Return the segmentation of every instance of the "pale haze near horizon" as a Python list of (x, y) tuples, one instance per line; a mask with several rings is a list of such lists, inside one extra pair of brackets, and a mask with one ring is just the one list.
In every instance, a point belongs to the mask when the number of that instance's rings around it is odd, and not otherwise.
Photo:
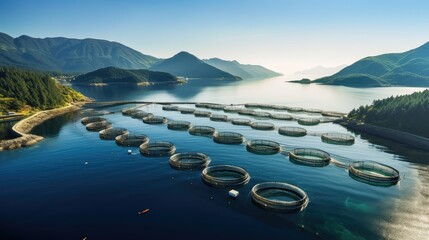
[(317, 66), (334, 67), (345, 64), (349, 65), (363, 57), (395, 52), (403, 52), (417, 47), (429, 41), (429, 13), (429, 1), (363, 0), (337, 1), (295, 0), (241, 0), (196, 1), (198, 0), (168, 1), (61, 1), (1, 0), (0, 5), (0, 31), (15, 37), (22, 35), (41, 38), (50, 37), (89, 38), (104, 39), (121, 43), (143, 53), (166, 59), (183, 50), (187, 51), (202, 59), (216, 57), (228, 60), (235, 60), (247, 64), (259, 64), (287, 75)]

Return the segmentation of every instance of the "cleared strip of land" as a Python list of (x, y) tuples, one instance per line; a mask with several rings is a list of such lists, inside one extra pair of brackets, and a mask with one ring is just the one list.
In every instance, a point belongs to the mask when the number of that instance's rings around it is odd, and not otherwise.
[(12, 130), (18, 137), (13, 139), (5, 140), (0, 141), (0, 151), (14, 149), (29, 146), (35, 144), (45, 138), (37, 135), (28, 134), (34, 127), (42, 123), (47, 120), (66, 113), (75, 111), (79, 110), (82, 104), (73, 104), (67, 106), (50, 110), (42, 111), (38, 112), (31, 116), (20, 121), (13, 126)]

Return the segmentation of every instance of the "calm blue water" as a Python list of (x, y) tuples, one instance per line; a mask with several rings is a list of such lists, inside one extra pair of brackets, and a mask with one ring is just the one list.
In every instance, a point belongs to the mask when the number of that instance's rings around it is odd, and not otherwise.
[[(236, 126), (226, 122), (214, 122), (206, 118), (197, 118), (191, 115), (163, 111), (159, 105), (147, 105), (140, 109), (177, 120), (187, 120), (194, 124), (213, 126), (219, 131), (232, 131), (242, 133), (247, 140), (256, 139), (266, 139), (280, 142), (286, 151), (296, 147), (313, 147), (323, 149), (340, 161), (374, 160), (397, 168), (401, 173), (402, 179), (398, 185), (387, 187), (378, 187), (356, 181), (349, 177), (347, 171), (332, 164), (322, 168), (316, 168), (293, 164), (282, 154), (263, 156), (247, 152), (244, 145), (224, 145), (215, 143), (210, 138), (193, 136), (185, 132), (168, 130), (166, 125), (148, 125), (139, 120), (123, 116), (118, 111), (131, 105), (107, 109), (117, 113), (105, 116), (115, 127), (126, 127), (130, 132), (147, 134), (151, 140), (167, 140), (174, 143), (178, 152), (193, 151), (204, 152), (212, 158), (211, 165), (230, 164), (244, 167), (252, 177), (249, 184), (239, 190), (241, 195), (235, 200), (228, 198), (226, 189), (214, 189), (201, 182), (200, 171), (177, 171), (169, 166), (167, 157), (153, 158), (140, 156), (137, 148), (118, 147), (113, 141), (100, 140), (97, 133), (87, 131), (80, 121), (81, 113), (67, 115), (51, 120), (36, 128), (34, 133), (46, 136), (45, 140), (32, 147), (0, 153), (0, 239), (40, 239), (44, 238), (69, 239), (131, 239), (154, 238), (158, 239), (237, 238), (310, 239), (316, 237), (316, 232), (322, 239), (424, 239), (429, 230), (428, 209), (428, 189), (429, 171), (426, 163), (429, 155), (402, 145), (365, 135), (356, 135), (356, 143), (351, 146), (333, 145), (321, 142), (320, 137), (311, 135), (297, 138), (283, 136), (274, 131), (258, 131), (246, 126)], [(307, 86), (284, 83), (280, 77), (254, 82), (241, 82), (218, 86), (210, 84), (201, 90), (199, 84), (190, 83), (189, 92), (182, 86), (166, 89), (148, 89), (134, 88), (124, 95), (125, 88), (88, 88), (82, 92), (101, 100), (136, 99), (210, 101), (224, 103), (247, 102), (278, 103), (289, 105), (345, 111), (388, 95), (410, 92), (417, 89), (354, 89), (313, 85)], [(250, 191), (255, 184), (267, 181), (284, 181), (298, 186), (305, 190), (311, 201), (303, 212), (296, 214), (283, 214), (266, 211), (254, 205), (251, 200)], [(347, 132), (345, 128), (329, 123), (305, 127), (310, 133), (331, 132)], [(300, 126), (294, 121), (257, 120), (273, 122), (278, 126)], [(137, 212), (147, 208), (151, 209), (148, 214), (138, 216)], [(278, 92), (266, 95), (267, 85)], [(210, 110), (233, 117), (247, 117)], [(132, 149), (135, 154), (127, 155), (127, 149)]]

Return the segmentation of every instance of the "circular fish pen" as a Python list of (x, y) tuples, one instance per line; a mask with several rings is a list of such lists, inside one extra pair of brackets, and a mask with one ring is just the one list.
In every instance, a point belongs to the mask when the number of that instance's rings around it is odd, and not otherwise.
[(195, 117), (209, 117), (211, 116), (211, 112), (209, 111), (195, 111), (194, 114)]
[(165, 117), (161, 116), (159, 116), (151, 115), (143, 118), (143, 122), (147, 124), (162, 124), (166, 122), (168, 120)]
[(196, 102), (195, 107), (202, 108), (210, 108), (210, 105), (213, 105), (209, 103), (197, 103)]
[(321, 123), (328, 123), (337, 121), (339, 118), (335, 117), (323, 117), (319, 118), (320, 122)]
[(197, 126), (192, 126), (188, 131), (191, 135), (202, 136), (213, 136), (213, 135), (215, 132), (216, 131), (215, 128), (209, 126), (195, 125)]
[(280, 120), (293, 120), (293, 117), (291, 115), (287, 114), (271, 114), (271, 116), (269, 116), (273, 119)]
[(131, 116), (133, 118), (138, 119), (142, 119), (149, 116), (153, 116), (153, 114), (151, 113), (146, 112), (142, 110), (137, 110), (139, 111), (136, 111), (128, 115)]
[(243, 115), (254, 115), (252, 114), (256, 111), (249, 109), (240, 109), (242, 110), (238, 111), (238, 114)]
[(281, 149), (280, 144), (276, 142), (268, 140), (252, 140), (248, 142), (247, 141), (246, 147), (247, 151), (257, 154), (262, 155), (271, 155), (279, 153)]
[(227, 106), (223, 108), (224, 112), (238, 112), (242, 110), (244, 108), (231, 106)]
[(114, 113), (106, 110), (100, 110), (98, 111), (92, 111), (91, 114), (92, 116), (96, 116), (107, 115), (112, 113)]
[(242, 118), (236, 118), (231, 120), (232, 124), (237, 125), (241, 125), (250, 126), (251, 124), (251, 120)]
[(280, 105), (272, 105), (272, 108), (275, 110), (280, 111), (284, 111), (289, 109), (289, 107)]
[(86, 129), (89, 131), (98, 131), (109, 128), (113, 125), (110, 122), (106, 121), (102, 121), (100, 122), (96, 122), (90, 123), (86, 125)]
[(191, 123), (187, 121), (168, 121), (167, 126), (168, 129), (173, 130), (177, 130), (184, 131), (188, 130), (191, 126)]
[(218, 110), (223, 110), (225, 106), (226, 105), (218, 104), (212, 104), (208, 107), (211, 109)]
[(259, 105), (261, 104), (255, 103), (246, 103), (245, 106), (247, 108), (259, 108)]
[(169, 162), (170, 166), (175, 169), (182, 170), (188, 170), (205, 168), (210, 162), (212, 160), (207, 155), (203, 153), (193, 152), (186, 152), (182, 153), (177, 153), (171, 156)]
[(307, 134), (307, 130), (303, 128), (299, 127), (294, 127), (284, 126), (286, 127), (281, 127), (278, 129), (278, 133), (285, 136), (299, 137), (304, 136)]
[(320, 113), (318, 114), (322, 113), (322, 110), (318, 109), (303, 109), (304, 112), (311, 113)]
[(130, 134), (128, 133), (117, 136), (115, 139), (116, 144), (123, 146), (126, 146), (137, 147), (150, 141), (146, 134)]
[(252, 129), (260, 130), (264, 130), (268, 131), (269, 130), (273, 130), (275, 129), (275, 125), (271, 123), (265, 122), (252, 122), (251, 125), (250, 125)]
[(152, 141), (154, 142), (150, 142), (142, 144), (141, 144), (139, 148), (140, 152), (142, 155), (151, 157), (151, 156), (155, 157), (166, 156), (171, 155), (175, 153), (176, 149), (173, 143), (166, 141)]
[(127, 129), (123, 128), (115, 127), (111, 127), (113, 128), (108, 128), (100, 131), (99, 134), (100, 139), (107, 140), (115, 140), (116, 137), (123, 134), (127, 134), (128, 133)]
[(268, 104), (259, 104), (259, 106), (257, 106), (261, 109), (265, 109), (268, 110), (273, 109), (274, 105)]
[(333, 117), (341, 118), (345, 116), (346, 114), (347, 116), (347, 114), (339, 112), (329, 111), (323, 111), (321, 112), (322, 116)]
[(227, 121), (228, 119), (227, 115), (215, 114), (214, 114), (210, 116), (210, 120), (214, 121), (218, 121), (223, 122)]
[(215, 132), (213, 135), (213, 141), (217, 143), (224, 144), (239, 144), (243, 143), (244, 139), (243, 135), (239, 133), (231, 132)]
[(303, 111), (303, 108), (299, 107), (289, 107), (288, 106), (287, 111), (292, 112), (299, 112)]
[(305, 125), (307, 126), (318, 125), (320, 122), (320, 120), (316, 118), (301, 118), (296, 121), (301, 125)]
[(352, 135), (348, 134), (336, 133), (325, 133), (321, 135), (321, 138), (323, 142), (328, 143), (342, 145), (350, 145), (354, 144), (355, 140), (355, 139)]
[(90, 123), (99, 122), (106, 121), (106, 118), (101, 117), (97, 116), (93, 116), (89, 117), (85, 117), (81, 119), (81, 123), (84, 125), (86, 125)]
[(174, 105), (164, 105), (163, 107), (162, 105), (162, 110), (167, 111), (178, 111), (179, 109), (179, 107)]
[(251, 114), (251, 115), (258, 118), (270, 118), (271, 116), (271, 114), (267, 112), (255, 111)]
[(185, 114), (192, 114), (196, 111), (195, 110), (194, 108), (179, 108), (178, 111), (179, 109), (180, 113)]
[(309, 199), (306, 193), (300, 188), (296, 186), (287, 183), (279, 182), (266, 182), (257, 184), (252, 188), (251, 193), (252, 199), (255, 203), (263, 208), (270, 210), (282, 212), (298, 212), (303, 210), (309, 204)]
[(373, 185), (384, 186), (388, 186), (395, 185), (400, 179), (400, 175), (398, 170), (389, 166), (375, 162), (371, 161), (361, 161), (350, 164), (349, 169), (349, 175), (356, 180), (367, 183)]
[(291, 162), (302, 165), (318, 167), (321, 167), (329, 165), (331, 158), (330, 154), (324, 151), (318, 149), (310, 148), (296, 148), (298, 149), (294, 149), (289, 152), (289, 158)]
[(128, 108), (130, 109), (125, 109), (121, 111), (123, 115), (128, 116), (135, 112), (140, 111), (141, 111), (141, 110), (134, 108)]
[(217, 166), (212, 166), (205, 168), (202, 172), (202, 178), (205, 183), (213, 187), (219, 188), (223, 188), (228, 187), (228, 188), (237, 187), (241, 187), (247, 184), (250, 180), (250, 176), (247, 171), (240, 167), (229, 165), (215, 165)]

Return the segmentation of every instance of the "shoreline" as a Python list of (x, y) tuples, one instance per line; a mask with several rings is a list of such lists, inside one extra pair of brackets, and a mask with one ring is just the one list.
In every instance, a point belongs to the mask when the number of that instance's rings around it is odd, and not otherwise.
[(74, 103), (67, 106), (62, 107), (49, 110), (40, 111), (34, 114), (27, 118), (25, 118), (16, 123), (12, 128), (12, 130), (18, 137), (13, 139), (3, 140), (0, 141), (0, 152), (6, 150), (10, 150), (33, 145), (40, 141), (44, 139), (44, 137), (32, 134), (28, 134), (33, 128), (47, 120), (64, 114), (69, 112), (73, 112), (79, 110), (84, 103)]
[(429, 151), (429, 138), (427, 138), (398, 130), (376, 126), (369, 124), (363, 123), (359, 123), (355, 121), (341, 119), (340, 120), (333, 122), (349, 129), (367, 133), (386, 139), (411, 146), (424, 151)]

